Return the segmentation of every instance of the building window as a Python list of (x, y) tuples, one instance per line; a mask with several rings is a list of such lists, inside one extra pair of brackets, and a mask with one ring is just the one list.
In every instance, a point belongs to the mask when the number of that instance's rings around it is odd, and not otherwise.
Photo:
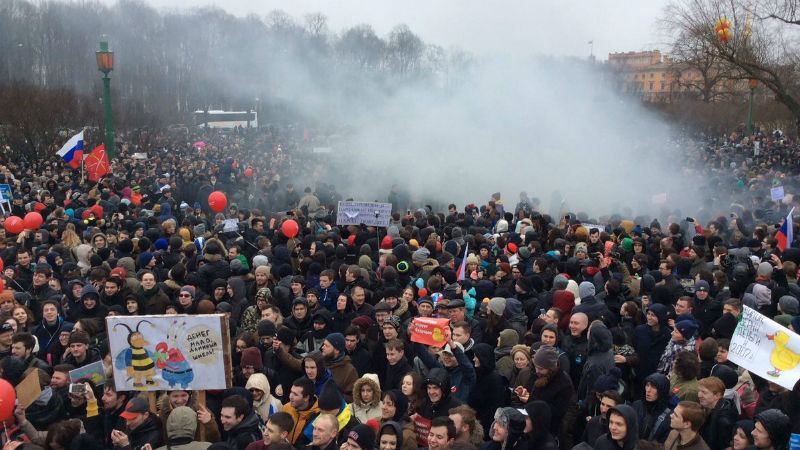
[(654, 73), (650, 73), (650, 78), (654, 78)]
[(662, 91), (665, 90), (665, 82), (662, 81), (661, 84), (661, 89)]
[(651, 90), (651, 92), (654, 88), (654, 82), (650, 81), (652, 82), (649, 82), (649, 90)]

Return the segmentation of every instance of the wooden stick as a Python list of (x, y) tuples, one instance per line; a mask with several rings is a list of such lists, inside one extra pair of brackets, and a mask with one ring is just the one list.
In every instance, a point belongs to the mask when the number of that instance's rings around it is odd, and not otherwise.
[[(197, 400), (198, 406), (202, 406), (204, 408), (208, 409), (206, 402), (206, 390), (201, 390), (194, 392), (198, 395)], [(201, 423), (198, 423), (199, 427), (199, 441), (205, 442), (206, 437), (206, 433), (205, 424)], [(213, 418), (212, 416), (212, 420), (216, 420)]]

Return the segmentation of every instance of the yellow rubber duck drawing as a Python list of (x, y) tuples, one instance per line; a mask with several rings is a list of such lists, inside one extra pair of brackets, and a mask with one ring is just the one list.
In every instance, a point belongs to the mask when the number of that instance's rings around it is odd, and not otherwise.
[(767, 335), (767, 339), (775, 341), (775, 347), (771, 354), (770, 361), (776, 370), (766, 372), (768, 375), (776, 377), (780, 376), (781, 371), (790, 370), (800, 365), (800, 355), (785, 347), (789, 342), (789, 335), (782, 331), (778, 331), (772, 335)]

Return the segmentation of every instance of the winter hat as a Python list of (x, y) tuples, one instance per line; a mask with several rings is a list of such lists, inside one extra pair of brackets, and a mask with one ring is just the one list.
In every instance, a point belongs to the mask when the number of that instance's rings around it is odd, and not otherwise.
[(394, 315), (390, 315), (384, 322), (384, 324), (388, 324), (392, 326), (399, 332), (401, 327), (401, 321), (399, 317)]
[(555, 370), (558, 366), (559, 353), (553, 346), (542, 346), (534, 353), (533, 361), (534, 365), (546, 369)]
[(140, 269), (145, 267), (150, 263), (153, 258), (153, 254), (147, 251), (145, 251), (140, 254), (137, 260), (137, 265), (138, 265)]
[(665, 305), (659, 304), (653, 304), (649, 306), (649, 311), (653, 312), (654, 315), (658, 318), (659, 322), (662, 326), (666, 324), (667, 316), (667, 309)]
[(261, 266), (267, 266), (269, 263), (268, 257), (264, 255), (259, 254), (254, 256), (252, 261), (254, 266), (252, 267), (257, 268)]
[(581, 252), (586, 253), (588, 253), (588, 247), (586, 243), (584, 242), (580, 242), (576, 244), (575, 249), (575, 253)]
[(695, 291), (698, 292), (698, 291), (709, 292), (710, 288), (709, 283), (704, 280), (700, 280), (696, 282), (695, 287)]
[(231, 304), (227, 302), (224, 301), (217, 304), (216, 308), (218, 312), (232, 312), (233, 309)]
[(392, 237), (388, 235), (386, 235), (381, 241), (380, 245), (380, 249), (383, 250), (391, 250), (392, 248)]
[(520, 344), (513, 346), (510, 353), (511, 356), (514, 357), (516, 353), (520, 352), (524, 355), (526, 359), (531, 360), (531, 357), (530, 348), (524, 345)]
[(723, 383), (726, 389), (733, 389), (738, 382), (738, 375), (736, 371), (730, 367), (726, 365), (722, 364), (717, 364), (711, 369), (710, 375), (719, 378)]
[(413, 252), (412, 257), (412, 261), (415, 263), (424, 263), (430, 256), (430, 252), (427, 248), (423, 247), (418, 249)]
[(368, 425), (361, 424), (354, 427), (349, 433), (347, 437), (355, 441), (362, 450), (374, 450), (376, 438), (375, 431)]
[(516, 330), (509, 328), (502, 330), (499, 334), (499, 339), (498, 348), (512, 347), (518, 344), (519, 340), (519, 333), (516, 332)]
[(326, 336), (325, 340), (329, 342), (332, 346), (342, 354), (346, 351), (344, 334), (336, 332), (338, 333), (332, 333)]
[(232, 260), (231, 260), (229, 264), (229, 267), (232, 275), (241, 275), (242, 273), (247, 271), (244, 266), (244, 265), (240, 259), (236, 258)]
[(186, 285), (182, 287), (181, 286), (180, 293), (184, 293), (185, 292), (191, 295), (192, 299), (194, 299), (196, 292), (194, 287), (190, 285)]
[(375, 305), (374, 310), (375, 312), (382, 311), (392, 311), (391, 307), (385, 300), (381, 300)]
[(467, 258), (467, 264), (479, 264), (480, 261), (476, 254), (470, 254)]
[(800, 303), (794, 296), (784, 295), (779, 300), (779, 304), (781, 311), (785, 314), (792, 315), (792, 316), (800, 314)]
[(788, 416), (783, 412), (777, 409), (769, 409), (755, 415), (754, 422), (760, 422), (767, 432), (770, 438), (772, 445), (775, 450), (785, 450), (789, 441), (790, 433), (792, 425)]
[(197, 314), (213, 314), (216, 308), (211, 300), (204, 299), (198, 302), (197, 309)]
[(254, 347), (248, 347), (242, 351), (240, 363), (240, 367), (252, 366), (256, 371), (260, 371), (263, 367), (262, 358), (261, 354), (258, 348)]
[(374, 323), (370, 317), (361, 315), (351, 320), (351, 324), (358, 327), (361, 331), (365, 333), (372, 327)]
[(489, 301), (488, 305), (488, 309), (498, 316), (502, 316), (505, 310), (506, 304), (506, 299), (501, 297), (494, 297)]
[(258, 337), (275, 337), (277, 333), (277, 329), (275, 325), (272, 321), (268, 320), (261, 320), (257, 326), (257, 331)]
[(758, 265), (757, 272), (757, 276), (760, 277), (769, 277), (771, 276), (773, 271), (773, 267), (770, 263), (766, 262), (762, 262)]
[(619, 381), (622, 375), (620, 369), (616, 367), (612, 367), (609, 371), (597, 378), (593, 386), (594, 391), (601, 393), (607, 391), (619, 391)]
[(82, 330), (73, 330), (70, 334), (68, 342), (68, 345), (80, 343), (84, 344), (89, 345), (90, 341), (90, 337), (89, 337), (88, 333)]
[(586, 281), (580, 283), (579, 288), (579, 295), (581, 299), (591, 296), (595, 296), (595, 287), (593, 283)]
[(185, 406), (180, 406), (173, 409), (168, 415), (166, 428), (170, 439), (179, 438), (194, 438), (197, 427), (197, 413), (189, 407)]
[(167, 239), (165, 238), (160, 238), (155, 241), (155, 248), (162, 251), (167, 250), (168, 246), (169, 248), (169, 243)]
[(287, 327), (283, 326), (284, 327), (279, 328), (277, 332), (277, 336), (278, 340), (284, 343), (290, 344), (294, 342), (296, 336), (295, 332), (291, 329)]
[(262, 287), (264, 288), (259, 288), (257, 292), (256, 291), (255, 299), (264, 298), (269, 303), (272, 299), (272, 295), (270, 289), (266, 287)]
[(3, 375), (3, 379), (9, 382), (13, 387), (23, 380), (24, 373), (27, 369), (27, 365), (22, 359), (12, 356), (8, 356), (1, 360), (0, 361), (0, 368), (2, 368)]
[(318, 405), (320, 410), (330, 411), (333, 410), (339, 411), (343, 405), (343, 399), (338, 387), (333, 379), (328, 379), (323, 385), (318, 396)]
[(696, 333), (698, 329), (698, 326), (696, 322), (692, 320), (683, 320), (676, 323), (675, 327), (686, 340), (690, 340)]

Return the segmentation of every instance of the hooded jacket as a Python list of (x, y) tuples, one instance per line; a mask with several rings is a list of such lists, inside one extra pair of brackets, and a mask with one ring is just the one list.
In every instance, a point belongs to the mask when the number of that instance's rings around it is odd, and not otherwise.
[(627, 430), (626, 435), (621, 445), (612, 439), (610, 433), (606, 433), (599, 438), (595, 444), (594, 450), (632, 450), (636, 449), (639, 438), (637, 418), (634, 409), (627, 405), (619, 405), (609, 410), (609, 414), (616, 413), (622, 416), (625, 421)]
[(211, 442), (199, 442), (194, 439), (198, 429), (196, 412), (192, 409), (188, 407), (179, 407), (172, 410), (166, 422), (166, 439), (167, 445), (158, 448), (157, 450), (204, 450), (210, 446)]
[[(452, 389), (452, 393), (456, 399), (462, 402), (467, 402), (476, 385), (476, 374), (472, 363), (462, 350), (458, 348), (454, 349), (454, 355), (459, 364), (453, 367), (445, 367), (440, 361), (433, 357), (423, 345), (419, 344), (414, 344), (416, 353), (423, 364), (428, 368), (444, 368), (448, 373)], [(513, 330), (504, 330), (509, 331), (512, 335), (516, 335)]]
[(151, 413), (146, 420), (140, 425), (133, 430), (127, 429), (125, 431), (129, 438), (130, 445), (129, 449), (140, 449), (144, 444), (148, 443), (155, 448), (163, 445), (162, 425), (160, 419), (155, 414)]
[(233, 295), (229, 301), (233, 308), (231, 315), (231, 319), (237, 323), (239, 322), (243, 312), (248, 305), (246, 297), (246, 291), (245, 282), (239, 277), (231, 277), (228, 281), (228, 285), (230, 285), (233, 291)]
[[(381, 401), (382, 395), (377, 375), (373, 374), (365, 374), (354, 383), (353, 390), (353, 402), (347, 406), (351, 409), (351, 413), (362, 423), (367, 423), (368, 420), (373, 419), (379, 420), (381, 417)], [(371, 401), (365, 403), (361, 395), (361, 389), (363, 385), (368, 385), (372, 388), (373, 394)], [(400, 443), (398, 441), (398, 447), (401, 447)]]
[[(208, 424), (197, 423), (196, 432), (193, 439), (200, 442), (200, 430), (203, 429), (205, 433), (205, 442), (214, 442), (220, 439), (219, 429), (216, 420), (211, 420)], [(157, 405), (159, 417), (162, 423), (167, 423), (168, 428), (168, 420), (174, 408), (170, 403), (168, 393), (159, 398)], [(187, 406), (193, 411), (195, 411), (195, 416), (198, 409), (197, 396), (190, 392), (190, 398)], [(165, 439), (169, 436), (165, 429)]]
[[(653, 402), (649, 402), (643, 398), (634, 402), (632, 406), (636, 412), (639, 425), (639, 435), (646, 440), (656, 441), (663, 443), (671, 430), (670, 421), (670, 415), (672, 411), (669, 407), (670, 399), (670, 384), (668, 379), (663, 375), (659, 373), (653, 373), (645, 378), (643, 385), (650, 383), (655, 387), (658, 393), (658, 398)], [(729, 434), (726, 439), (730, 438)]]
[(637, 326), (634, 331), (634, 346), (639, 358), (639, 365), (636, 369), (636, 375), (637, 381), (642, 382), (646, 376), (656, 371), (659, 360), (671, 338), (671, 334), (669, 328), (667, 327), (666, 310), (660, 311), (664, 308), (654, 308), (659, 305), (652, 305), (651, 310), (658, 311), (657, 315), (659, 319), (659, 330), (655, 331), (645, 323)]
[(590, 395), (595, 382), (599, 377), (607, 373), (611, 368), (615, 367), (613, 349), (613, 340), (612, 335), (608, 328), (602, 324), (594, 324), (590, 329), (588, 341), (588, 354), (586, 362), (583, 369), (577, 391), (577, 398), (580, 403), (585, 406)]
[(231, 450), (245, 450), (247, 446), (251, 443), (261, 439), (262, 434), (259, 428), (259, 420), (258, 415), (254, 412), (252, 412), (247, 416), (237, 425), (227, 432), (226, 443)]
[(280, 412), (282, 405), (279, 400), (272, 396), (269, 382), (266, 376), (262, 373), (253, 373), (248, 379), (245, 387), (248, 391), (254, 388), (259, 390), (264, 393), (261, 400), (257, 401), (253, 400), (253, 407), (255, 411), (264, 423), (266, 423), (269, 417), (276, 412)]
[[(471, 391), (468, 402), (469, 406), (476, 410), (478, 419), (483, 424), (491, 424), (494, 418), (495, 411), (502, 406), (508, 404), (508, 381), (499, 374), (495, 367), (495, 358), (492, 347), (485, 343), (480, 343), (473, 346), (474, 357), (478, 359), (479, 365), (475, 368), (476, 378), (476, 388)], [(488, 426), (483, 437), (488, 439)]]
[(442, 396), (440, 400), (436, 402), (432, 402), (429, 396), (425, 395), (423, 403), (420, 409), (419, 414), (426, 419), (431, 420), (437, 417), (445, 417), (449, 415), (449, 410), (457, 406), (461, 405), (461, 402), (451, 396), (451, 386), (449, 374), (444, 369), (438, 368), (434, 368), (429, 371), (428, 376), (425, 381), (426, 385), (432, 384), (441, 388)]
[(511, 379), (512, 373), (514, 366), (513, 358), (511, 356), (511, 351), (513, 347), (519, 343), (519, 335), (514, 329), (506, 329), (500, 332), (498, 345), (494, 352), (496, 360), (496, 369), (507, 381)]
[(532, 429), (528, 434), (529, 450), (558, 450), (558, 445), (550, 431), (552, 423), (551, 407), (545, 402), (541, 401), (531, 401), (525, 407), (528, 416), (537, 419), (532, 421)]
[(738, 419), (739, 414), (734, 404), (728, 398), (721, 398), (717, 403), (713, 409), (709, 411), (706, 420), (699, 430), (700, 434), (708, 445), (711, 450), (721, 450), (727, 448), (734, 430), (735, 424)]
[(287, 413), (292, 416), (294, 426), (287, 438), (292, 445), (297, 445), (298, 440), (303, 436), (303, 432), (307, 425), (311, 424), (320, 412), (316, 397), (311, 397), (310, 402), (313, 402), (308, 409), (300, 411), (289, 403), (284, 404), (281, 411)]

